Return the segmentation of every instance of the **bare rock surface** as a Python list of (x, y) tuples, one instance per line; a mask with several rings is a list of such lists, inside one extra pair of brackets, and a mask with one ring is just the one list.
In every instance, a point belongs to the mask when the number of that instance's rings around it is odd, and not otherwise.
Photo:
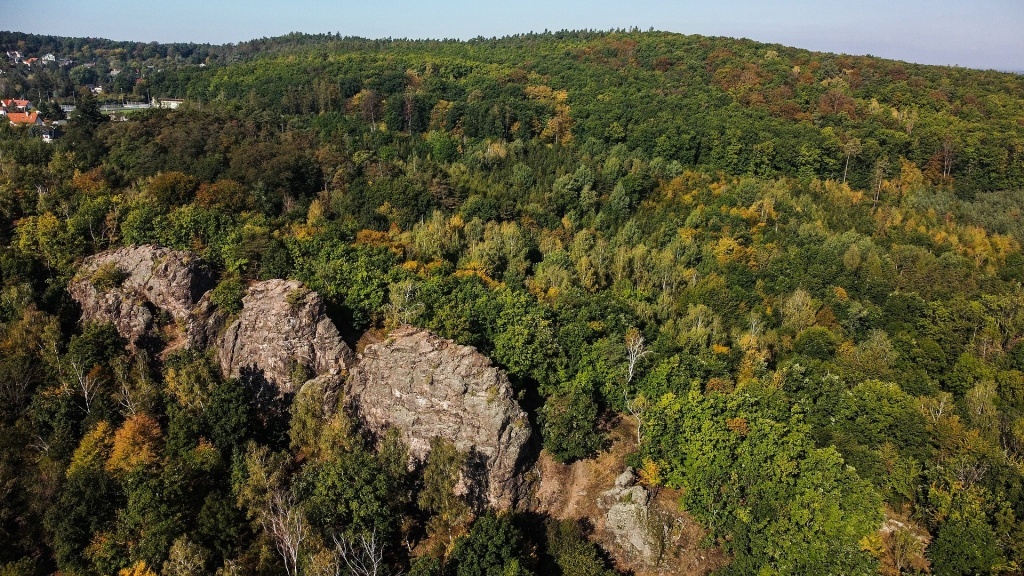
[(199, 300), (184, 325), (187, 339), (187, 344), (190, 348), (205, 350), (217, 345), (221, 333), (228, 318), (226, 313), (217, 307), (212, 300), (212, 292), (207, 292)]
[(84, 321), (111, 322), (128, 341), (135, 344), (154, 327), (154, 311), (163, 311), (181, 326), (186, 326), (192, 319), (193, 308), (203, 293), (213, 286), (213, 275), (200, 259), (191, 253), (148, 245), (109, 250), (87, 258), (69, 286), (69, 292), (82, 308)]
[(225, 377), (260, 375), (283, 393), (295, 392), (306, 380), (324, 375), (339, 376), (351, 366), (353, 354), (326, 313), (322, 298), (298, 281), (268, 280), (251, 285), (243, 299), (243, 309), (219, 338), (217, 349), (221, 369)]
[(646, 488), (635, 484), (635, 476), (632, 468), (628, 468), (616, 478), (614, 487), (602, 493), (599, 498), (598, 503), (601, 508), (607, 510), (604, 526), (612, 535), (619, 546), (637, 556), (647, 565), (654, 566), (658, 564), (662, 551), (661, 534), (652, 518), (650, 503), (650, 494)]
[(398, 428), (409, 448), (411, 460), (422, 461), (428, 456), (431, 438), (440, 437), (452, 442), (460, 451), (469, 454), (468, 490), (493, 507), (503, 509), (516, 506), (526, 494), (523, 466), (531, 430), (527, 416), (513, 398), (511, 386), (505, 374), (474, 348), (460, 345), (429, 332), (411, 327), (403, 327), (394, 331), (383, 341), (367, 345), (351, 374), (348, 402), (369, 429), (378, 434), (390, 427)]

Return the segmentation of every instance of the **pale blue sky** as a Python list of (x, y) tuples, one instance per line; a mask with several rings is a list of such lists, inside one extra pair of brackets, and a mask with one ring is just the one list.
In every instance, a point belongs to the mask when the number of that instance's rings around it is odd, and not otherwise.
[(848, 0), (844, 2), (815, 1), (741, 0), (635, 0), (630, 2), (537, 0), (498, 3), (461, 0), (426, 2), (407, 0), (349, 1), (294, 0), (273, 2), (233, 0), (169, 0), (154, 2), (147, 0), (0, 0), (0, 29), (71, 36), (89, 36), (138, 41), (183, 41), (227, 43), (292, 32), (331, 32), (368, 37), (457, 38), (504, 35), (541, 30), (627, 28), (632, 26), (684, 33), (741, 37), (817, 50), (881, 56), (916, 62), (1024, 71), (1024, 0)]

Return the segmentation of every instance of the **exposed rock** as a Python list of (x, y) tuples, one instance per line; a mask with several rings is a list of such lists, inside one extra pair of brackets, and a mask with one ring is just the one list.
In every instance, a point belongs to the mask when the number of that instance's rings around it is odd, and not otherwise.
[(635, 478), (635, 473), (632, 467), (627, 467), (625, 471), (617, 477), (615, 481), (615, 487), (621, 489), (625, 489), (630, 487), (635, 484), (636, 476)]
[(392, 332), (386, 340), (366, 346), (351, 374), (348, 402), (372, 432), (381, 433), (392, 426), (401, 432), (414, 461), (423, 461), (429, 453), (431, 438), (441, 437), (453, 443), (459, 450), (469, 454), (471, 469), (468, 475), (469, 491), (496, 508), (509, 508), (518, 504), (525, 494), (523, 463), (531, 430), (526, 414), (513, 399), (511, 387), (505, 374), (472, 347), (462, 346), (424, 330), (404, 326)]
[(658, 564), (663, 547), (658, 523), (652, 518), (651, 499), (648, 490), (641, 486), (635, 484), (635, 477), (632, 468), (628, 469), (616, 479), (614, 488), (600, 494), (598, 501), (599, 507), (607, 511), (603, 528), (613, 535), (615, 542), (626, 551), (637, 557), (645, 564), (652, 567)]
[(284, 393), (293, 392), (306, 380), (323, 375), (339, 375), (351, 365), (353, 353), (342, 339), (337, 328), (327, 316), (322, 298), (297, 281), (269, 280), (251, 285), (243, 299), (243, 308), (238, 317), (225, 329), (219, 340), (218, 353), (221, 369), (225, 377), (237, 377), (241, 375), (260, 375)]
[(211, 296), (212, 292), (207, 292), (199, 300), (185, 323), (185, 331), (189, 347), (202, 350), (216, 346), (228, 316), (212, 302)]
[(132, 343), (136, 343), (154, 327), (154, 311), (164, 311), (180, 326), (186, 327), (193, 319), (192, 311), (199, 297), (213, 285), (213, 274), (194, 254), (149, 245), (109, 250), (87, 258), (67, 290), (82, 308), (84, 321), (113, 322), (120, 334)]

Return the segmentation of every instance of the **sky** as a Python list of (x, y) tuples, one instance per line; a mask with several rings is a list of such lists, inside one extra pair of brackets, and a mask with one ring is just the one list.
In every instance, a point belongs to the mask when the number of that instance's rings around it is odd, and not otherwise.
[(407, 0), (294, 0), (270, 2), (259, 0), (133, 0), (0, 0), (0, 29), (62, 36), (86, 36), (135, 41), (231, 43), (294, 32), (320, 33), (327, 32), (372, 38), (464, 38), (500, 36), (542, 30), (637, 28), (693, 34), (740, 37), (821, 51), (872, 55), (920, 63), (1024, 71), (1024, 0), (789, 0), (674, 0), (591, 1), (531, 0), (497, 2), (454, 0), (430, 2)]

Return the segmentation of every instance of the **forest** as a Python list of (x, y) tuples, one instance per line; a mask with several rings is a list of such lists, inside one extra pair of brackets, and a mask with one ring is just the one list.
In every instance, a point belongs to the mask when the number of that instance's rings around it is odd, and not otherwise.
[[(401, 442), (373, 442), (341, 403), (325, 411), (296, 399), (270, 398), (238, 378), (224, 378), (211, 356), (156, 341), (130, 346), (111, 324), (87, 323), (67, 290), (86, 258), (112, 248), (151, 244), (195, 253), (216, 272), (215, 303), (237, 314), (247, 285), (274, 278), (297, 280), (318, 293), (348, 343), (409, 324), (479, 350), (505, 372), (547, 455), (561, 463), (586, 461), (609, 449), (613, 428), (626, 422), (637, 438), (626, 459), (648, 488), (675, 495), (675, 505), (707, 531), (697, 547), (720, 550), (728, 559), (717, 574), (1020, 574), (1024, 563), (1024, 75), (815, 52), (752, 41), (634, 30), (557, 32), (468, 40), (369, 39), (297, 34), (224, 46), (129, 43), (0, 32), (3, 49), (71, 59), (68, 66), (0, 62), (0, 97), (30, 99), (48, 120), (65, 117), (58, 104), (74, 104), (61, 139), (44, 144), (36, 128), (0, 126), (0, 576), (237, 574), (610, 575), (626, 573), (592, 538), (592, 526), (524, 510), (492, 511), (454, 495), (466, 456), (439, 441), (422, 467), (409, 469)], [(179, 108), (140, 110), (111, 120), (99, 104), (126, 99), (183, 98)], [(302, 542), (286, 554), (273, 518), (303, 526)]]

